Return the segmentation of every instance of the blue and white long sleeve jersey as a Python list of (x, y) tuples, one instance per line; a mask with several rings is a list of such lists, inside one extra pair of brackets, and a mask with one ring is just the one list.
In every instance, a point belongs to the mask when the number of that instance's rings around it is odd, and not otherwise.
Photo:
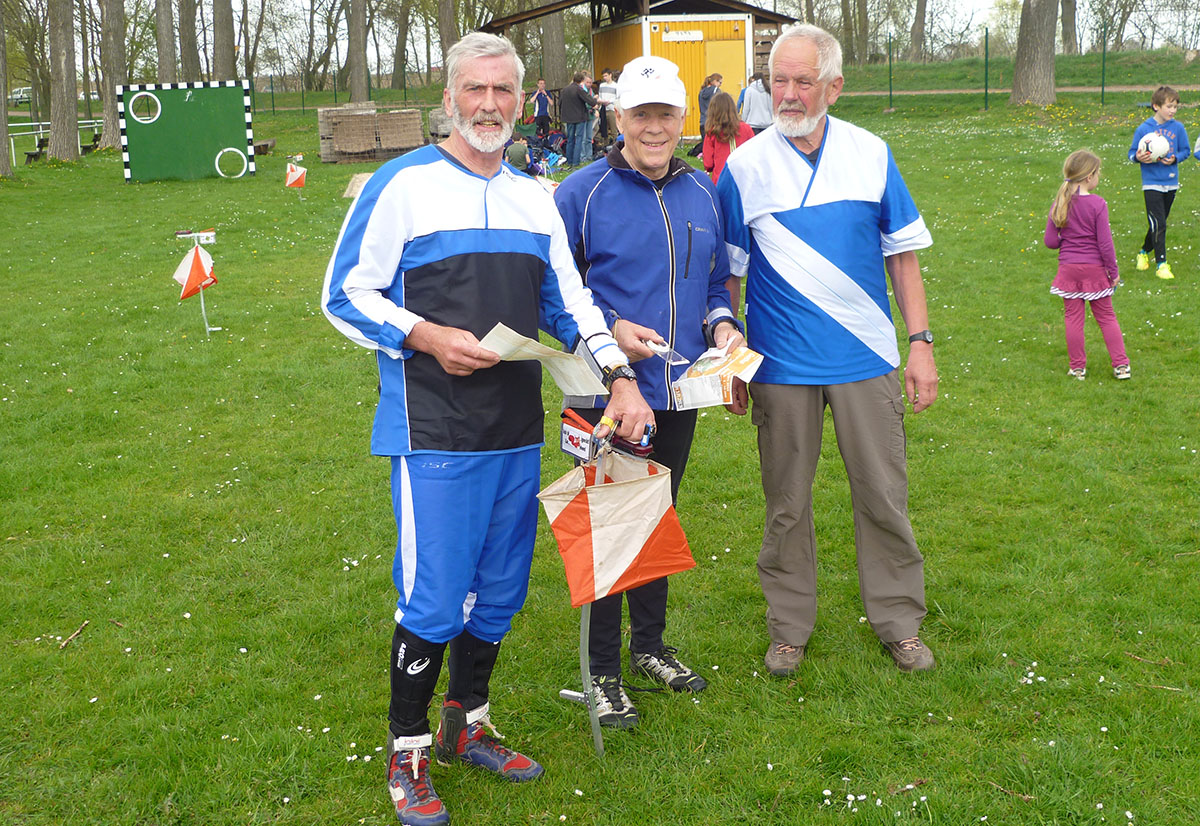
[(716, 187), (725, 221), (725, 233), (732, 274), (746, 277), (746, 315), (749, 346), (765, 356), (754, 381), (765, 383), (819, 385), (847, 383), (886, 374), (901, 363), (890, 309), (884, 258), (930, 246), (933, 242), (885, 142), (872, 133), (829, 116), (816, 163), (809, 161), (774, 125), (733, 151)]
[(405, 337), (420, 320), (468, 330), (481, 340), (498, 321), (535, 340), (540, 326), (562, 341), (585, 339), (600, 365), (626, 363), (574, 265), (562, 221), (549, 194), (534, 180), (505, 164), (490, 180), (469, 170), (437, 146), (427, 146), (386, 163), (373, 175), (350, 208), (328, 267), (322, 297), (323, 311), (336, 328), (354, 342), (376, 351), (381, 390), (370, 449), (376, 455), (396, 456), (425, 451), (493, 452), (539, 445), (543, 440), (540, 366), (534, 361), (504, 362), (464, 377), (447, 375), (433, 356), (404, 348)]
[(1142, 123), (1135, 131), (1128, 155), (1131, 161), (1137, 162), (1135, 157), (1139, 143), (1147, 134), (1156, 133), (1166, 138), (1170, 146), (1167, 156), (1175, 156), (1175, 162), (1165, 165), (1159, 161), (1140, 164), (1143, 188), (1161, 191), (1169, 191), (1179, 188), (1178, 165), (1190, 157), (1191, 149), (1186, 129), (1179, 121), (1173, 119), (1161, 124), (1152, 116)]

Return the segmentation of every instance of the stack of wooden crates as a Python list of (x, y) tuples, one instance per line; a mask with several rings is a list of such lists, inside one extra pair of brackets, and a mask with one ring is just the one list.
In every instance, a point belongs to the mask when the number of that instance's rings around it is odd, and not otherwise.
[(374, 101), (318, 109), (318, 124), (321, 161), (325, 163), (348, 163), (384, 160), (399, 156), (425, 143), (420, 110), (408, 109), (383, 112), (377, 111)]

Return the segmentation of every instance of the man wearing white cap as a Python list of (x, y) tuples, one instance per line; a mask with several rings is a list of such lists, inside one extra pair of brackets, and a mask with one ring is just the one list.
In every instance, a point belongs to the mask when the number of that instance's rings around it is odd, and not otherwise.
[[(659, 57), (640, 57), (626, 64), (617, 81), (615, 115), (622, 137), (605, 158), (574, 172), (557, 189), (555, 197), (577, 265), (637, 376), (638, 388), (655, 413), (654, 458), (671, 469), (673, 497), (685, 470), (696, 423), (696, 410), (676, 410), (669, 385), (687, 369), (655, 355), (646, 342), (664, 343), (693, 361), (711, 344), (736, 346), (743, 341), (726, 286), (730, 276), (715, 189), (709, 177), (674, 156), (683, 128), (687, 94), (674, 63)], [(675, 649), (664, 644), (668, 579), (663, 578), (626, 592), (631, 624), (631, 671), (680, 691), (698, 692), (706, 686), (704, 679), (678, 660)], [(627, 729), (637, 723), (637, 713), (621, 685), (621, 594), (598, 600), (593, 607), (590, 642), (592, 691), (603, 725)], [(593, 423), (599, 421), (601, 402), (590, 399), (572, 405)]]

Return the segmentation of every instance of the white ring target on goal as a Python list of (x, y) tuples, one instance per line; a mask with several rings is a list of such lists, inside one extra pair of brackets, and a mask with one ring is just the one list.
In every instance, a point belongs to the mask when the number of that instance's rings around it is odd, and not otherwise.
[[(246, 154), (236, 147), (227, 147), (219, 151), (214, 161), (216, 170), (220, 176), (226, 178), (230, 177), (235, 178), (240, 178), (248, 171), (248, 158)], [(220, 165), (222, 157), (226, 154), (231, 152), (236, 153), (242, 161), (242, 167), (241, 171), (234, 175), (226, 175), (222, 170)]]

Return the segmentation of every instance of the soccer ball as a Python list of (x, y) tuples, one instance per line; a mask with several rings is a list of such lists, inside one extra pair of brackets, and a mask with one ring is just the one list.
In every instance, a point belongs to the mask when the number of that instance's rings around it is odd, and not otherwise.
[(1139, 141), (1138, 148), (1139, 151), (1145, 151), (1150, 153), (1150, 162), (1155, 162), (1167, 155), (1170, 150), (1170, 145), (1166, 138), (1160, 134), (1156, 133), (1150, 133), (1145, 136)]

